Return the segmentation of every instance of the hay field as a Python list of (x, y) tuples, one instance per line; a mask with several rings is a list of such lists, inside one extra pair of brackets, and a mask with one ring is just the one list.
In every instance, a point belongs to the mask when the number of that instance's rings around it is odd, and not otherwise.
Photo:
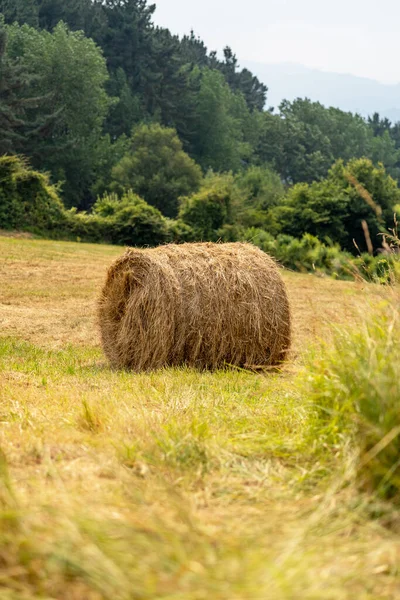
[(0, 249), (0, 598), (9, 600), (32, 598), (79, 600), (109, 598), (113, 600), (148, 599), (178, 600), (385, 599), (400, 597), (400, 541), (397, 533), (369, 515), (354, 485), (341, 486), (346, 465), (341, 455), (315, 453), (319, 441), (311, 436), (309, 404), (298, 380), (306, 350), (331, 337), (333, 327), (361, 322), (370, 309), (386, 297), (386, 289), (363, 283), (340, 282), (284, 272), (293, 311), (294, 343), (290, 361), (282, 374), (257, 375), (239, 370), (203, 374), (181, 368), (137, 375), (110, 371), (100, 348), (96, 317), (96, 300), (110, 262), (123, 251), (115, 247), (6, 238), (1, 236)]

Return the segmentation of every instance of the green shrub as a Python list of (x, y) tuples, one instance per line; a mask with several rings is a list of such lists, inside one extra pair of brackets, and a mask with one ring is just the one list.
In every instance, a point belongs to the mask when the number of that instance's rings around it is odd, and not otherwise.
[[(395, 254), (373, 256), (366, 254), (356, 257), (340, 250), (339, 246), (324, 244), (311, 234), (306, 234), (300, 239), (281, 234), (274, 237), (263, 229), (253, 228), (244, 229), (232, 217), (233, 208), (239, 206), (242, 200), (232, 174), (216, 175), (211, 173), (206, 176), (199, 192), (182, 200), (178, 219), (174, 220), (164, 217), (159, 211), (130, 190), (120, 198), (115, 194), (106, 194), (95, 203), (91, 213), (79, 212), (74, 209), (66, 211), (58, 196), (57, 188), (51, 185), (47, 175), (32, 170), (23, 158), (16, 156), (2, 156), (0, 160), (0, 228), (25, 230), (55, 239), (71, 239), (90, 242), (104, 242), (123, 245), (153, 246), (171, 241), (178, 242), (209, 241), (250, 241), (277, 259), (283, 266), (298, 271), (319, 273), (338, 278), (352, 278), (358, 276), (370, 281), (385, 283), (400, 279), (400, 264)], [(260, 173), (254, 171), (252, 181), (253, 187), (260, 182)]]
[(292, 270), (326, 275), (341, 279), (353, 279), (358, 277), (371, 282), (382, 283), (390, 283), (394, 281), (400, 281), (400, 262), (395, 254), (380, 255), (374, 256), (364, 253), (356, 257), (347, 252), (341, 250), (337, 244), (326, 245), (310, 234), (306, 234), (300, 239), (287, 235), (281, 234), (275, 237), (264, 231), (251, 227), (240, 234), (241, 239), (253, 243), (272, 256), (284, 266)]
[(381, 247), (382, 239), (380, 234), (394, 225), (393, 215), (400, 198), (400, 190), (397, 183), (386, 172), (382, 164), (375, 166), (369, 158), (351, 159), (346, 165), (341, 159), (335, 163), (324, 180), (311, 183), (299, 183), (289, 189), (283, 202), (270, 210), (270, 215), (280, 227), (280, 231), (299, 238), (306, 232), (323, 240), (327, 237), (353, 254), (357, 254), (359, 248), (366, 251), (368, 246), (366, 241), (362, 221), (367, 224), (372, 244), (375, 249)]
[(234, 224), (225, 224), (217, 231), (217, 235), (219, 240), (225, 242), (235, 242), (241, 240), (241, 228)]
[(224, 177), (214, 176), (206, 180), (204, 185), (200, 191), (192, 196), (181, 199), (181, 206), (179, 214), (179, 219), (192, 228), (196, 241), (217, 241), (220, 237), (219, 230), (231, 220), (232, 185), (229, 176)]
[(51, 185), (47, 174), (40, 173), (31, 169), (26, 161), (21, 156), (1, 156), (0, 161), (0, 228), (11, 230), (18, 229), (40, 233), (48, 232), (54, 234), (65, 225), (65, 214), (63, 204), (59, 198), (57, 188)]
[(358, 451), (357, 473), (361, 483), (386, 498), (394, 498), (400, 502), (400, 413), (399, 409), (400, 387), (400, 305), (397, 298), (395, 306), (385, 303), (377, 314), (358, 330), (346, 330), (338, 332), (332, 348), (326, 348), (313, 355), (307, 367), (307, 386), (317, 413), (316, 435), (321, 442), (333, 446), (350, 438)]
[(61, 238), (79, 241), (99, 243), (111, 242), (107, 235), (109, 226), (109, 222), (107, 218), (97, 215), (80, 212), (73, 208), (66, 213), (67, 222), (65, 227), (61, 233)]
[(153, 246), (167, 242), (170, 238), (167, 221), (156, 208), (149, 205), (141, 198), (130, 191), (120, 199), (114, 194), (104, 196), (95, 203), (92, 214), (69, 212), (69, 230), (72, 236), (88, 241), (105, 241), (113, 244), (139, 246)]
[(47, 237), (59, 239), (75, 239), (92, 242), (106, 242), (123, 245), (152, 246), (171, 240), (170, 228), (167, 221), (157, 209), (147, 204), (143, 199), (131, 192), (124, 194), (121, 199), (114, 195), (106, 195), (95, 203), (92, 213), (79, 213), (74, 209), (67, 211), (58, 196), (57, 188), (51, 185), (47, 175), (32, 170), (23, 158), (16, 156), (2, 156), (0, 160), (0, 229), (19, 229), (36, 233)]
[(233, 209), (233, 218), (235, 222), (243, 227), (255, 227), (264, 229), (273, 234), (279, 233), (281, 229), (279, 223), (276, 222), (273, 209), (282, 203), (285, 191), (283, 184), (279, 175), (267, 166), (251, 166), (234, 177), (235, 192), (232, 203)]
[(329, 246), (322, 243), (315, 237), (309, 234), (305, 234), (301, 239), (294, 238), (288, 235), (280, 234), (276, 238), (264, 231), (253, 228), (243, 231), (243, 238), (253, 243), (276, 258), (282, 265), (290, 269), (302, 272), (310, 272), (321, 273), (337, 277), (350, 277), (348, 261), (351, 259), (351, 255), (340, 251), (340, 248), (336, 245)]
[(192, 227), (191, 227), (180, 219), (175, 220), (166, 218), (169, 235), (168, 236), (170, 241), (175, 243), (192, 242), (196, 241), (196, 237)]

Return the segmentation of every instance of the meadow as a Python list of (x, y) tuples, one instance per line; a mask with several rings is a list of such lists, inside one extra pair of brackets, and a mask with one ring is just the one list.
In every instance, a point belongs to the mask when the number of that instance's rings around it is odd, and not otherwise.
[(293, 351), (282, 372), (259, 373), (236, 369), (203, 374), (186, 368), (139, 374), (111, 371), (101, 350), (95, 306), (108, 266), (122, 251), (121, 247), (0, 237), (0, 600), (24, 600), (30, 598), (77, 600), (175, 600), (392, 599), (400, 597), (400, 544), (397, 508), (358, 486), (354, 472), (354, 453), (346, 438), (329, 445), (317, 434), (315, 408), (307, 388), (308, 372), (321, 353), (329, 352), (338, 330), (362, 326), (369, 312), (392, 300), (393, 290), (363, 281), (343, 281), (283, 271), (293, 311)]

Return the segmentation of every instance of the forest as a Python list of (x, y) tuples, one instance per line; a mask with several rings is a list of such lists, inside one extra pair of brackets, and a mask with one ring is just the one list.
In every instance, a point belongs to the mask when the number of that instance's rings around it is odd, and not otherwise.
[(193, 31), (182, 37), (154, 24), (155, 5), (139, 0), (0, 0), (0, 228), (24, 230), (47, 237), (128, 245), (154, 245), (165, 242), (202, 240), (251, 241), (272, 254), (283, 264), (297, 270), (323, 272), (345, 278), (360, 261), (367, 277), (385, 277), (390, 265), (390, 236), (395, 235), (400, 207), (400, 125), (373, 113), (368, 119), (303, 98), (269, 107), (267, 86), (247, 69), (242, 69), (233, 48), (225, 47), (221, 55), (209, 49)]

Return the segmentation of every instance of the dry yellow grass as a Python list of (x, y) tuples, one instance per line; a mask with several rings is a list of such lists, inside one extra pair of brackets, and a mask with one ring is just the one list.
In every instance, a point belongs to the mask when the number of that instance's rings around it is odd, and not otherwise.
[(332, 325), (361, 321), (369, 307), (384, 298), (389, 292), (376, 286), (283, 272), (293, 309), (294, 352), (284, 375), (262, 376), (239, 371), (199, 373), (189, 370), (169, 370), (137, 375), (110, 371), (101, 352), (96, 320), (96, 300), (109, 265), (121, 252), (121, 248), (0, 238), (0, 448), (5, 454), (9, 477), (0, 455), (0, 598), (19, 600), (35, 597), (72, 600), (101, 599), (229, 600), (334, 599), (396, 599), (400, 594), (398, 534), (369, 518), (369, 506), (352, 485), (343, 489), (340, 483), (353, 465), (342, 457), (315, 452), (319, 440), (310, 440), (307, 398), (301, 397), (293, 383), (292, 366), (301, 365), (301, 353), (317, 339), (328, 339)]
[[(44, 241), (28, 241), (16, 239), (0, 238), (0, 324), (3, 335), (13, 335), (42, 346), (61, 347), (66, 344), (100, 347), (96, 316), (97, 296), (104, 282), (107, 270), (114, 259), (121, 255), (121, 249), (117, 247)], [(296, 351), (303, 349), (305, 344), (326, 335), (332, 324), (347, 323), (361, 318), (367, 308), (385, 295), (385, 289), (363, 282), (334, 281), (330, 279), (282, 271), (293, 311), (293, 327)]]

